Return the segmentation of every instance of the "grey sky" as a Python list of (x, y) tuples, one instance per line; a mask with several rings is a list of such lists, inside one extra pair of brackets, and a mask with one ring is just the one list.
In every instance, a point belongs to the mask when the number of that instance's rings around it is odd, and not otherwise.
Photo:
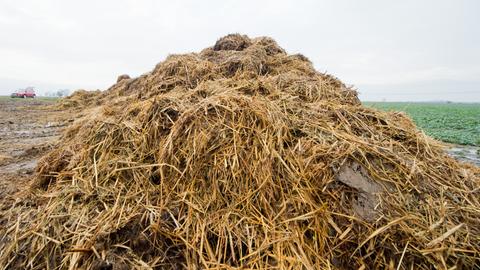
[(408, 101), (427, 100), (480, 101), (480, 1), (429, 0), (417, 1), (299, 1), (244, 1), (132, 1), (76, 1), (28, 0), (22, 1), (0, 0), (0, 94), (7, 94), (15, 89), (32, 85), (41, 92), (63, 88), (105, 89), (111, 85), (119, 74), (125, 73), (136, 76), (148, 71), (169, 54), (196, 51), (214, 44), (217, 38), (229, 33), (237, 32), (255, 36), (271, 36), (290, 53), (300, 52), (310, 58), (318, 70), (328, 72), (357, 87), (363, 100), (401, 100)]

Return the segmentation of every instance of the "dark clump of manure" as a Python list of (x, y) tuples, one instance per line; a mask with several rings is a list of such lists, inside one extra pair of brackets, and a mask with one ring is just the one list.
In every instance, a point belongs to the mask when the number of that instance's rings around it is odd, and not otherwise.
[(0, 231), (4, 235), (0, 243), (0, 265), (6, 268), (51, 269), (211, 269), (357, 269), (472, 269), (480, 267), (480, 171), (478, 167), (457, 162), (446, 155), (440, 144), (420, 132), (405, 114), (379, 111), (362, 106), (355, 91), (333, 76), (317, 72), (305, 55), (288, 55), (272, 38), (254, 38), (235, 34), (220, 38), (214, 46), (197, 53), (170, 56), (151, 71), (137, 78), (122, 77), (109, 89), (95, 95), (95, 103), (88, 103), (82, 112), (84, 116), (65, 132), (58, 146), (39, 162), (32, 189), (35, 206), (19, 204), (2, 211), (2, 215), (18, 213), (18, 218), (11, 218)]

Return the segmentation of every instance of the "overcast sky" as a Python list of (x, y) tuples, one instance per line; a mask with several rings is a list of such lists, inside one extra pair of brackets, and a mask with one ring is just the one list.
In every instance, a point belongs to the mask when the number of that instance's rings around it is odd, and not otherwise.
[(290, 53), (301, 53), (310, 58), (318, 70), (330, 73), (358, 89), (362, 100), (413, 101), (425, 100), (480, 101), (480, 1), (476, 0), (368, 1), (276, 1), (228, 1), (138, 1), (114, 0), (105, 1), (0, 0), (0, 94), (8, 94), (13, 90), (32, 85), (41, 93), (62, 88), (75, 89), (105, 89), (113, 84), (119, 74), (137, 76), (150, 70), (169, 54), (196, 51), (212, 45), (220, 37), (229, 33), (239, 32), (252, 36), (271, 36)]

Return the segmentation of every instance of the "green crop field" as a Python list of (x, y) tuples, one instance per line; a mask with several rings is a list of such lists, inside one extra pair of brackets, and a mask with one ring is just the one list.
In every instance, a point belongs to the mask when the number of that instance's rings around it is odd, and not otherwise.
[(480, 104), (454, 103), (418, 103), (396, 102), (363, 102), (364, 105), (384, 110), (393, 111), (403, 111), (409, 115), (420, 129), (421, 129), (427, 134), (439, 140), (451, 143), (480, 146)]

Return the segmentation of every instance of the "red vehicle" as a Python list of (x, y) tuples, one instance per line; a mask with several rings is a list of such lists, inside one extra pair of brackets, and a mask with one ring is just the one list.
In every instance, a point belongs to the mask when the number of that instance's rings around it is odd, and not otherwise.
[(33, 87), (26, 87), (28, 88), (18, 90), (10, 95), (12, 96), (10, 97), (15, 98), (33, 98), (36, 96), (35, 91)]

